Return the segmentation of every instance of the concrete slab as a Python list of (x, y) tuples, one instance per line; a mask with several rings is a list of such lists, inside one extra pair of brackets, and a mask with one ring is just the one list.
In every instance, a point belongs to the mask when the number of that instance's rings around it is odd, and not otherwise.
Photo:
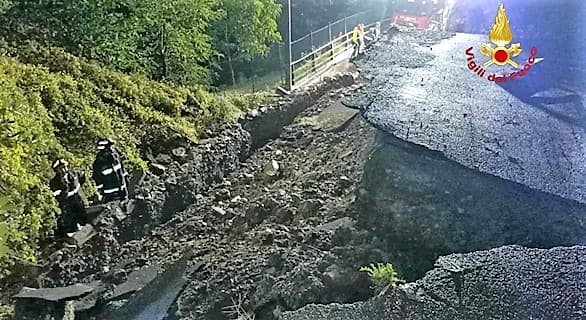
[(303, 124), (306, 124), (316, 129), (319, 129), (327, 131), (342, 131), (345, 127), (359, 112), (359, 110), (346, 107), (338, 100), (323, 110), (319, 115), (311, 117), (302, 118), (298, 121)]
[(161, 271), (161, 265), (151, 265), (153, 266), (148, 266), (133, 272), (129, 275), (127, 281), (123, 283), (115, 288), (110, 299), (112, 300), (120, 297), (124, 295), (138, 291), (142, 289), (156, 278)]
[(74, 299), (85, 295), (91, 292), (95, 289), (97, 285), (76, 284), (71, 286), (54, 288), (46, 288), (36, 289), (32, 288), (24, 287), (19, 294), (13, 296), (13, 298), (20, 299), (37, 299), (56, 302), (68, 299)]
[(80, 247), (97, 234), (95, 230), (92, 225), (88, 224), (83, 226), (81, 230), (75, 233), (72, 238), (74, 239), (78, 247)]
[(340, 228), (342, 227), (353, 228), (355, 225), (355, 221), (354, 221), (349, 217), (344, 217), (333, 221), (319, 226), (314, 229), (317, 231), (335, 231)]

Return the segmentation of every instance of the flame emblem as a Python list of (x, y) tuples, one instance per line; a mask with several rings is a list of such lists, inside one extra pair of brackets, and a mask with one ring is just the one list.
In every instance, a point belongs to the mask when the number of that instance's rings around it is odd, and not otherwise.
[(513, 37), (510, 27), (508, 18), (503, 4), (500, 4), (497, 13), (495, 21), (489, 33), (489, 40), (497, 47), (494, 47), (490, 44), (483, 43), (480, 52), (491, 59), (483, 64), (484, 67), (494, 64), (501, 66), (509, 64), (515, 68), (518, 68), (518, 64), (514, 61), (511, 58), (519, 55), (522, 51), (520, 43), (512, 44), (509, 48), (505, 47), (512, 41)]

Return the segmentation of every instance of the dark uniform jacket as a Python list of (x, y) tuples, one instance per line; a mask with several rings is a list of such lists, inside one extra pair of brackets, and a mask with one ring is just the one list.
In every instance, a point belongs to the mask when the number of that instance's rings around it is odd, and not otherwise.
[(96, 183), (99, 193), (106, 203), (115, 199), (125, 199), (128, 193), (127, 188), (126, 177), (127, 175), (123, 167), (120, 153), (114, 148), (107, 148), (98, 152), (96, 159), (93, 164), (93, 172), (92, 177)]
[(67, 172), (64, 177), (54, 176), (50, 182), (50, 187), (59, 204), (61, 210), (61, 214), (57, 220), (57, 230), (59, 234), (77, 231), (76, 226), (78, 224), (83, 225), (87, 223), (87, 219), (85, 205), (85, 197), (81, 186), (85, 183), (85, 174), (82, 172)]

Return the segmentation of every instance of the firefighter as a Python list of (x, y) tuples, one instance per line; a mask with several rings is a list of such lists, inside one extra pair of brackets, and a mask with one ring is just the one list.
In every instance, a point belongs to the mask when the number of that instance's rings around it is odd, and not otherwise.
[(360, 31), (359, 26), (355, 26), (352, 33), (352, 37), (351, 39), (353, 47), (353, 51), (350, 60), (356, 59), (355, 58), (359, 55), (360, 51), (360, 38), (359, 40), (360, 35)]
[(378, 41), (380, 37), (381, 33), (381, 23), (379, 20), (377, 23), (376, 21), (375, 27), (373, 29), (373, 35), (374, 41)]
[(92, 177), (96, 183), (98, 190), (98, 200), (105, 203), (116, 200), (124, 200), (128, 198), (128, 189), (127, 187), (128, 175), (123, 166), (121, 154), (111, 139), (103, 139), (98, 142), (98, 152), (95, 160), (93, 164), (93, 172)]
[(59, 204), (61, 210), (61, 214), (57, 220), (57, 234), (60, 236), (78, 231), (81, 225), (85, 225), (88, 222), (85, 204), (85, 197), (81, 186), (85, 183), (85, 172), (69, 172), (67, 160), (59, 159), (51, 166), (55, 172), (55, 176), (50, 181), (50, 188)]
[(360, 48), (359, 53), (362, 53), (365, 47), (365, 29), (363, 24), (359, 24), (359, 40)]

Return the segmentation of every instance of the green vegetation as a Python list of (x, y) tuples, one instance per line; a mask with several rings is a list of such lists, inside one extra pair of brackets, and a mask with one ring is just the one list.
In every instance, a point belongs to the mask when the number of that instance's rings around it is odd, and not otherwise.
[[(2, 222), (0, 225), (0, 258), (9, 255), (11, 252), (7, 245), (7, 241), (9, 233), (8, 226)], [(6, 196), (0, 196), (0, 215), (5, 217), (8, 215), (8, 211), (11, 207), (9, 203), (10, 199)]]
[(34, 40), (46, 46), (62, 47), (73, 54), (98, 61), (124, 72), (142, 73), (152, 79), (167, 81), (180, 84), (209, 84), (210, 72), (214, 67), (213, 63), (223, 56), (231, 58), (238, 54), (250, 57), (266, 53), (268, 43), (280, 40), (276, 20), (280, 12), (280, 5), (275, 4), (274, 0), (170, 0), (161, 2), (156, 0), (107, 0), (65, 1), (41, 0), (36, 1), (12, 0), (12, 6), (7, 5), (8, 1), (4, 0), (0, 8), (9, 8), (0, 20), (0, 35), (10, 40), (23, 41)]
[(221, 2), (225, 12), (223, 19), (217, 20), (213, 27), (214, 42), (219, 50), (221, 56), (227, 59), (229, 68), (231, 73), (231, 84), (235, 86), (236, 82), (233, 63), (234, 59), (242, 57), (246, 59), (251, 59), (256, 56), (267, 54), (269, 48), (266, 44), (281, 40), (276, 20), (281, 12), (281, 7), (272, 0), (256, 0), (252, 1), (246, 0), (222, 0)]
[[(171, 0), (162, 2), (153, 0), (120, 0), (52, 1), (0, 0), (0, 162), (0, 207), (0, 277), (6, 275), (14, 263), (34, 263), (38, 257), (38, 241), (50, 236), (59, 210), (47, 183), (53, 174), (50, 166), (56, 158), (65, 158), (73, 169), (88, 171), (95, 156), (95, 143), (99, 138), (108, 137), (116, 141), (124, 153), (130, 170), (147, 165), (142, 157), (143, 151), (150, 143), (160, 143), (177, 135), (196, 141), (205, 131), (222, 123), (235, 121), (246, 109), (266, 101), (266, 94), (243, 95), (234, 93), (214, 94), (207, 90), (220, 59), (251, 59), (265, 55), (270, 44), (280, 39), (276, 20), (282, 8), (272, 0)], [(90, 197), (95, 191), (95, 186), (89, 183), (83, 188)]]
[[(38, 253), (38, 240), (51, 235), (58, 207), (46, 183), (54, 175), (50, 166), (56, 158), (62, 157), (69, 161), (72, 168), (89, 170), (95, 155), (95, 142), (102, 137), (110, 137), (121, 147), (127, 158), (129, 168), (144, 167), (145, 163), (141, 156), (141, 148), (153, 141), (162, 141), (177, 134), (194, 141), (207, 129), (218, 123), (235, 121), (248, 107), (257, 105), (265, 96), (212, 95), (199, 86), (185, 87), (173, 87), (149, 80), (144, 76), (123, 74), (76, 57), (59, 49), (49, 49), (32, 44), (15, 47), (3, 43), (0, 58), (0, 166), (0, 190), (12, 205), (4, 214), (0, 214), (0, 226), (9, 233), (8, 238), (0, 236), (13, 253), (11, 259), (6, 255), (0, 257), (0, 276), (6, 271), (4, 267), (18, 260), (34, 262)], [(88, 184), (86, 192), (93, 193), (93, 186)]]
[(397, 273), (393, 268), (392, 264), (388, 263), (385, 264), (379, 263), (376, 265), (372, 264), (360, 268), (360, 272), (367, 272), (373, 285), (373, 289), (380, 292), (386, 287), (389, 286), (395, 287), (398, 284), (406, 282), (398, 277)]
[(12, 319), (13, 315), (13, 310), (12, 306), (4, 305), (0, 304), (0, 320), (5, 320)]

